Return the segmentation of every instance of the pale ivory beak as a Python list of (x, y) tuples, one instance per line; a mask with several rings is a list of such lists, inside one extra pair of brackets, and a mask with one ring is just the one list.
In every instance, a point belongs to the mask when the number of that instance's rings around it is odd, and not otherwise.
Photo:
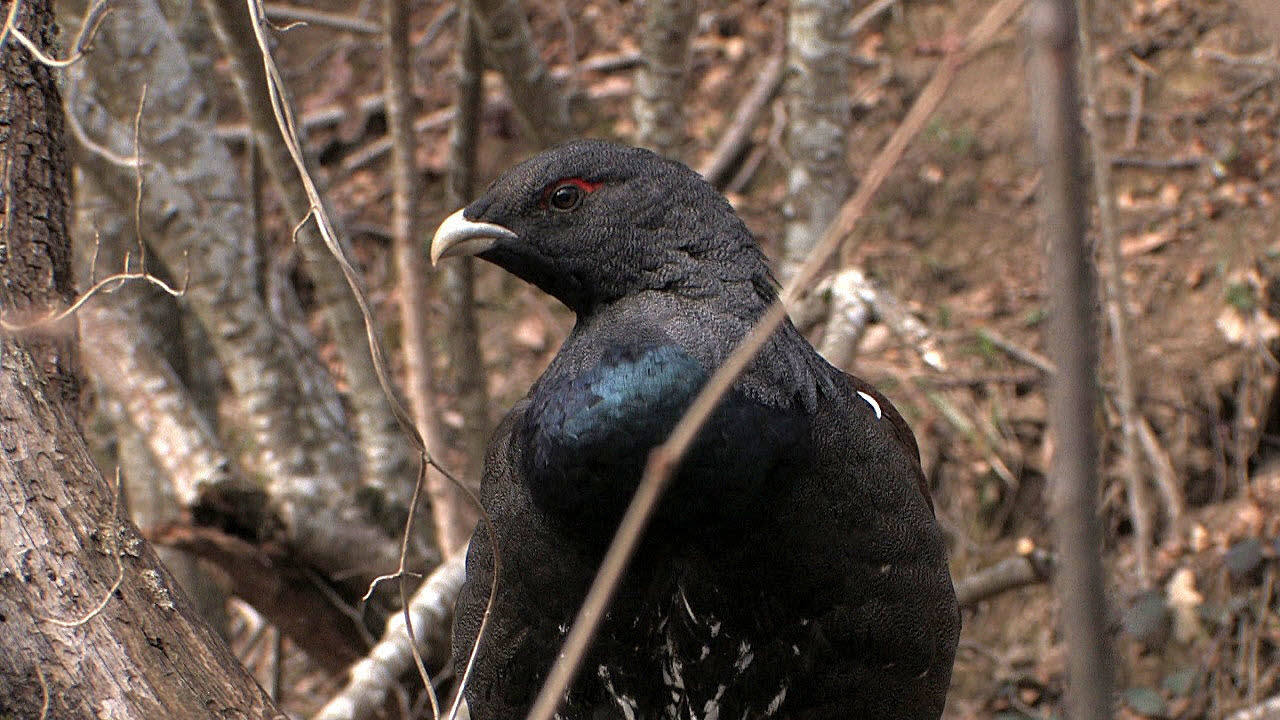
[(454, 256), (475, 255), (491, 248), (500, 241), (516, 239), (518, 235), (505, 227), (491, 223), (470, 221), (463, 216), (464, 210), (460, 209), (447, 217), (440, 225), (435, 232), (430, 245), (430, 259), (434, 266), (441, 258)]

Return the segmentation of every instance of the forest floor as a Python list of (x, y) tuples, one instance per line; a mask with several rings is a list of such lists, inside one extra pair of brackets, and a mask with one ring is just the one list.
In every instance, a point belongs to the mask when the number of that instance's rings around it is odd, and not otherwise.
[[(1141, 468), (1157, 533), (1149, 579), (1139, 574), (1117, 416), (1111, 401), (1097, 420), (1103, 433), (1103, 512), (1118, 682), (1126, 717), (1224, 717), (1280, 693), (1280, 628), (1275, 583), (1280, 540), (1280, 473), (1271, 472), (1267, 407), (1278, 366), (1272, 354), (1280, 327), (1280, 243), (1276, 201), (1280, 175), (1280, 22), (1268, 25), (1269, 0), (1122, 0), (1096, 4), (1091, 24), (1098, 74), (1094, 97), (1103, 121), (1122, 260), (1137, 411), (1151, 429)], [(961, 579), (1031, 547), (1051, 550), (1044, 492), (1048, 456), (1044, 372), (1037, 366), (1046, 304), (1035, 201), (1038, 173), (1030, 142), (1021, 35), (1011, 24), (960, 72), (946, 100), (908, 150), (842, 253), (841, 264), (857, 266), (903, 301), (935, 337), (948, 369), (933, 370), (910, 343), (877, 324), (865, 334), (851, 370), (882, 388), (909, 420), (920, 440), (939, 515), (950, 535), (954, 576)], [(334, 43), (332, 30), (302, 27), (284, 34), (281, 51), (303, 114), (338, 105), (345, 121), (315, 130), (337, 204), (354, 230), (356, 249), (388, 325), (395, 323), (387, 227), (390, 202), (385, 161), (360, 164), (353, 159), (382, 132), (379, 117), (360, 112), (358, 99), (378, 92), (377, 44), (357, 37)], [(1041, 584), (1008, 591), (968, 609), (946, 718), (1061, 718), (1065, 655), (1050, 589)], [(903, 2), (851, 40), (856, 60), (850, 160), (856, 175), (863, 171), (939, 64), (939, 58), (986, 12), (987, 0)], [(695, 167), (709, 154), (742, 97), (780, 42), (785, 2), (704, 3), (688, 106), (691, 139), (685, 160)], [(570, 85), (590, 95), (591, 134), (628, 139), (630, 74), (583, 69), (589, 59), (636, 48), (640, 8), (634, 2), (588, 2), (568, 13), (564, 0), (526, 2), (545, 58), (570, 72)], [(495, 419), (525, 391), (553, 354), (572, 321), (567, 311), (506, 275), (483, 267), (479, 279), (480, 318)], [(784, 195), (783, 106), (776, 102), (755, 133), (763, 162), (731, 198), (772, 256), (776, 256)], [(417, 68), (423, 115), (449, 105), (452, 25), (419, 48)], [(528, 151), (509, 112), (491, 109), (484, 117), (480, 186)], [(429, 170), (429, 223), (444, 217), (442, 178), (446, 141), (444, 126), (421, 135), (421, 162)], [(298, 668), (294, 698), (302, 710), (328, 686)], [(1116, 398), (1115, 348), (1104, 328), (1103, 390)], [(442, 5), (434, 2), (415, 11), (415, 37), (421, 38)], [(441, 405), (450, 406), (449, 369), (441, 364)], [(442, 303), (430, 309), (433, 326), (444, 326)]]

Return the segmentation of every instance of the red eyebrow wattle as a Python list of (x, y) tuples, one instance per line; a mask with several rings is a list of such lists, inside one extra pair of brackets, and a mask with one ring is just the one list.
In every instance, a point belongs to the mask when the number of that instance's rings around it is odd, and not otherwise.
[(574, 177), (572, 178), (565, 178), (553, 184), (552, 188), (560, 185), (566, 183), (572, 184), (587, 193), (591, 193), (598, 189), (603, 183), (589, 181), (582, 178)]

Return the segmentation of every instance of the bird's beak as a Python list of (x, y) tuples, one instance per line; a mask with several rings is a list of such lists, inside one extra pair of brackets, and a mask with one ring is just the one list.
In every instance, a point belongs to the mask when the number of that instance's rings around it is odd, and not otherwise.
[(475, 255), (491, 248), (500, 241), (516, 239), (518, 235), (505, 227), (492, 223), (471, 221), (464, 217), (464, 209), (460, 209), (447, 217), (436, 230), (430, 245), (430, 258), (434, 266), (441, 258), (466, 255)]

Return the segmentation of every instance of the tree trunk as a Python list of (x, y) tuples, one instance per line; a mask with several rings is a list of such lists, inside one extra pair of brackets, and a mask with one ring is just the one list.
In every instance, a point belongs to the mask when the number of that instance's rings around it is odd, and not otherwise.
[(636, 74), (635, 93), (632, 106), (637, 125), (637, 144), (647, 147), (667, 157), (680, 158), (686, 135), (685, 115), (683, 109), (691, 55), (691, 39), (697, 23), (698, 9), (696, 0), (647, 0), (642, 41), (643, 61)]
[(791, 159), (785, 212), (786, 220), (781, 274), (784, 284), (806, 259), (840, 209), (848, 194), (850, 175), (847, 159), (847, 130), (851, 117), (848, 76), (850, 65), (847, 31), (855, 7), (851, 0), (790, 0), (788, 20), (788, 53), (789, 77), (786, 90), (789, 119), (787, 147)]
[[(196, 615), (150, 547), (122, 516), (113, 491), (92, 463), (74, 417), (77, 386), (71, 374), (73, 330), (66, 323), (57, 334), (42, 330), (0, 336), (0, 622), (0, 716), (30, 718), (283, 717), (219, 639)], [(66, 215), (69, 194), (60, 103), (53, 75), (16, 43), (7, 41), (0, 51), (0, 156), (5, 157), (0, 252), (0, 305), (6, 321), (20, 323), (69, 301), (72, 285)], [(26, 0), (15, 24), (44, 49), (52, 46), (52, 12), (49, 0)]]

